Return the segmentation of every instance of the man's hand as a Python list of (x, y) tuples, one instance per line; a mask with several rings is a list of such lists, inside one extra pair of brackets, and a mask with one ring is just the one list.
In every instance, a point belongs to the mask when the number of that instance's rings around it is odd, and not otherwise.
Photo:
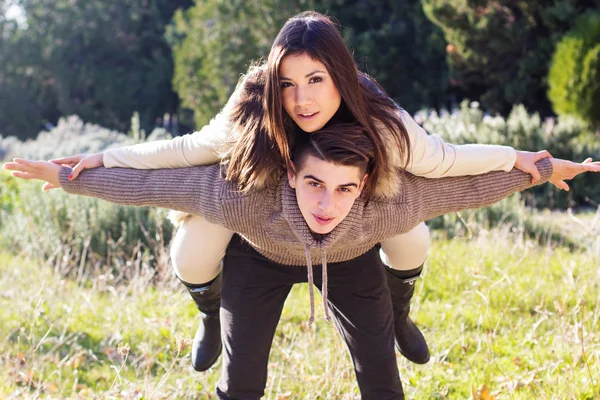
[(535, 184), (541, 180), (541, 176), (535, 164), (538, 161), (545, 158), (551, 158), (552, 156), (548, 151), (544, 150), (544, 151), (535, 152), (521, 151), (517, 151), (517, 157), (514, 166), (514, 168), (518, 169), (532, 176), (532, 184)]
[(42, 190), (46, 191), (46, 185), (48, 185), (52, 188), (56, 188), (61, 187), (59, 179), (59, 175), (61, 167), (60, 165), (46, 161), (31, 161), (19, 158), (15, 158), (12, 162), (5, 163), (3, 167), (4, 169), (13, 171), (11, 175), (15, 177), (28, 180), (35, 179), (41, 180), (46, 182), (42, 188)]
[(594, 162), (590, 157), (581, 163), (576, 163), (560, 159), (555, 159), (551, 159), (553, 170), (552, 174), (549, 180), (551, 182), (556, 186), (564, 190), (569, 191), (570, 189), (565, 180), (569, 180), (582, 173), (587, 172), (600, 172), (600, 162)]

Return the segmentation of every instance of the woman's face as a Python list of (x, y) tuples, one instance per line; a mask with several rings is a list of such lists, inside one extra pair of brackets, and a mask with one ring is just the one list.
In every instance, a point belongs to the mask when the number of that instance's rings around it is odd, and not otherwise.
[(284, 109), (297, 125), (305, 132), (312, 133), (324, 127), (337, 111), (341, 104), (341, 96), (324, 64), (303, 53), (285, 56), (281, 62), (279, 76)]

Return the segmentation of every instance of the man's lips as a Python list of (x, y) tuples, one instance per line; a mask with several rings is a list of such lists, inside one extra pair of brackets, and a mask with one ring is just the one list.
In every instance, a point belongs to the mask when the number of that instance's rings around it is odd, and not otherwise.
[(327, 225), (332, 222), (335, 218), (331, 217), (326, 217), (320, 216), (313, 214), (314, 217), (317, 223), (321, 225)]

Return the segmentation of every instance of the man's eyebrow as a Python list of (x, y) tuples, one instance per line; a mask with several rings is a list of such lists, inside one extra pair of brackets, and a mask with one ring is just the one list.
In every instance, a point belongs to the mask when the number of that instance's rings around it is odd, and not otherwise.
[[(320, 183), (325, 183), (325, 182), (318, 178), (314, 176), (309, 174), (304, 176), (303, 179), (309, 179), (314, 180)], [(354, 187), (358, 188), (358, 184), (354, 183), (354, 182), (343, 184), (338, 186), (341, 187)]]
[[(308, 78), (317, 73), (327, 73), (324, 71), (320, 70), (316, 70), (309, 73), (310, 74), (305, 75), (305, 78)], [(281, 76), (283, 77), (280, 77), (280, 80), (289, 80), (291, 81), (292, 79), (285, 77)]]

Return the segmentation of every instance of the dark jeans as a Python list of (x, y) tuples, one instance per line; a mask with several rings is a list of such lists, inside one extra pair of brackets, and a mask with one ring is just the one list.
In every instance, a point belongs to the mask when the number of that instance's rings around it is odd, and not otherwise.
[[(220, 399), (235, 400), (253, 400), (263, 397), (266, 384), (268, 359), (274, 335), (284, 304), (293, 284), (307, 281), (307, 267), (288, 266), (272, 262), (257, 252), (235, 234), (224, 258), (221, 310), (221, 330), (223, 345), (222, 375), (217, 387), (217, 394)], [(328, 265), (329, 305), (338, 329), (349, 348), (362, 398), (366, 400), (404, 399), (394, 350), (393, 318), (390, 297), (378, 252), (375, 248), (353, 260)], [(317, 287), (321, 287), (321, 266), (314, 266), (314, 280)], [(321, 310), (317, 309), (315, 323), (325, 323)]]

